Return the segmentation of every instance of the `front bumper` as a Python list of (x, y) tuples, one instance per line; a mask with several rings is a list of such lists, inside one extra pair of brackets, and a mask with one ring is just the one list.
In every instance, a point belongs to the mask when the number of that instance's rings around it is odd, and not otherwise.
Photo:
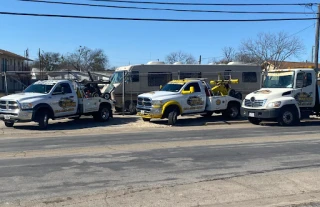
[(281, 108), (273, 109), (250, 109), (241, 107), (241, 115), (244, 117), (249, 117), (263, 119), (274, 119), (278, 117), (280, 113)]
[(7, 122), (28, 122), (32, 121), (33, 115), (33, 111), (31, 110), (21, 110), (16, 113), (12, 113), (0, 112), (0, 120)]
[(153, 108), (147, 109), (141, 108), (137, 108), (137, 115), (143, 117), (141, 118), (154, 119), (161, 119), (162, 117), (162, 109), (160, 108)]

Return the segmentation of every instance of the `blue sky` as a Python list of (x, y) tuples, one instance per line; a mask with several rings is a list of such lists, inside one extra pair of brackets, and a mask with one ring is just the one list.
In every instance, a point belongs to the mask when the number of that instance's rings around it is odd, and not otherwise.
[[(180, 50), (191, 54), (197, 58), (202, 55), (204, 65), (211, 58), (219, 58), (222, 54), (221, 49), (226, 46), (238, 47), (241, 41), (248, 38), (253, 38), (260, 32), (275, 32), (284, 31), (296, 35), (301, 38), (305, 45), (306, 49), (299, 59), (292, 59), (299, 61), (311, 60), (311, 49), (314, 44), (315, 30), (315, 20), (303, 21), (257, 22), (200, 22), (194, 23), (172, 22), (121, 21), (111, 20), (95, 20), (16, 16), (0, 15), (0, 48), (22, 55), (28, 47), (31, 59), (36, 58), (38, 49), (48, 52), (59, 52), (63, 54), (73, 51), (81, 45), (93, 48), (102, 48), (108, 56), (112, 66), (120, 66), (129, 64), (142, 64), (152, 60), (163, 60), (167, 54)], [(16, 0), (1, 0), (0, 11), (11, 12), (42, 13), (93, 16), (122, 17), (151, 18), (194, 19), (244, 19), (267, 18), (313, 17), (316, 15), (305, 14), (301, 15), (226, 14), (208, 13), (198, 13), (163, 11), (154, 11), (119, 9), (89, 7), (23, 2)], [(252, 7), (196, 6), (171, 6), (113, 3), (95, 2), (87, 0), (61, 0), (59, 1), (112, 5), (186, 9), (227, 10), (250, 11), (288, 11), (311, 12), (313, 11), (302, 6), (264, 7)], [(175, 0), (174, 2), (232, 3), (309, 3), (309, 0), (262, 0), (186, 0)], [(312, 2), (319, 2), (319, 0), (313, 0)], [(312, 7), (315, 12), (317, 7)], [(308, 27), (308, 29), (300, 31)]]

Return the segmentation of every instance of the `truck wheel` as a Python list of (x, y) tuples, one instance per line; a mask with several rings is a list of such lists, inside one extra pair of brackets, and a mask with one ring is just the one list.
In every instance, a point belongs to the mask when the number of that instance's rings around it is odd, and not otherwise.
[(105, 122), (109, 120), (110, 116), (111, 112), (110, 114), (110, 109), (106, 106), (101, 106), (98, 112), (96, 112), (93, 116), (94, 120), (102, 122)]
[(14, 126), (14, 122), (5, 122), (5, 126), (8, 127), (13, 127)]
[(129, 106), (129, 110), (128, 108), (130, 115), (134, 115), (137, 114), (136, 104), (133, 102), (131, 102)]
[(260, 124), (262, 120), (261, 120), (257, 118), (249, 117), (248, 120), (251, 124), (257, 125), (261, 125)]
[(48, 127), (49, 115), (47, 110), (42, 110), (38, 112), (37, 115), (37, 121), (39, 125), (39, 129), (46, 129)]
[(149, 118), (142, 118), (144, 122), (150, 122), (151, 119)]
[(177, 121), (178, 113), (179, 112), (175, 109), (171, 109), (173, 110), (169, 112), (168, 117), (168, 124), (171, 125), (175, 125)]
[(284, 126), (291, 126), (296, 124), (300, 121), (297, 113), (296, 109), (291, 108), (288, 107), (281, 110), (280, 114), (278, 118), (278, 121), (279, 125)]
[(233, 103), (229, 104), (227, 109), (223, 112), (223, 116), (227, 118), (235, 119), (239, 117), (240, 113), (240, 106), (238, 104), (234, 104)]

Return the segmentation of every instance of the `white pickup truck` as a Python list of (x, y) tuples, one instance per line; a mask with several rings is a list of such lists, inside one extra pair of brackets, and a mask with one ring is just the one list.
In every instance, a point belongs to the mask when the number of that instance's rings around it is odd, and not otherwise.
[(180, 115), (200, 114), (204, 116), (210, 116), (214, 113), (221, 113), (227, 117), (232, 118), (237, 118), (240, 114), (241, 100), (227, 95), (225, 96), (214, 96), (209, 84), (203, 79), (186, 79), (182, 80), (173, 80), (168, 83), (158, 91), (141, 94), (138, 96), (137, 105), (137, 114), (142, 117), (144, 121), (149, 121), (152, 119), (162, 119), (167, 118), (169, 126), (177, 123), (177, 117)]
[(13, 127), (15, 122), (32, 122), (30, 121), (39, 122), (39, 129), (46, 129), (48, 125), (48, 120), (53, 119), (70, 118), (75, 119), (80, 118), (81, 115), (92, 115), (95, 120), (100, 121), (106, 121), (112, 116), (113, 100), (103, 98), (97, 95), (91, 95), (96, 93), (92, 90), (96, 84), (91, 84), (89, 81), (85, 86), (77, 82), (66, 80), (45, 80), (43, 81), (38, 81), (28, 87), (21, 93), (5, 96), (0, 99), (0, 120), (4, 120), (6, 127)]
[(309, 118), (312, 115), (319, 115), (320, 109), (319, 89), (317, 77), (314, 69), (298, 68), (296, 69), (281, 69), (274, 71), (269, 71), (266, 75), (262, 88), (247, 95), (241, 108), (241, 112), (242, 116), (247, 117), (252, 124), (258, 125), (263, 121), (275, 121), (282, 125), (286, 126), (295, 125), (299, 123), (301, 119)]

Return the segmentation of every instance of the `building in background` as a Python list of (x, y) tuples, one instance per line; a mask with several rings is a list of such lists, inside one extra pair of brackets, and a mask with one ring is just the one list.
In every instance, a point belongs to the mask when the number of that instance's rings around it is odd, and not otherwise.
[[(6, 92), (6, 90), (10, 93), (18, 92), (23, 90), (23, 87), (29, 85), (30, 83), (31, 78), (30, 69), (28, 66), (28, 61), (33, 61), (29, 59), (28, 58), (28, 49), (24, 54), (26, 57), (17, 54), (1, 49), (0, 50), (0, 75), (1, 73), (0, 82), (0, 93), (2, 93)], [(6, 78), (7, 80), (6, 82), (5, 80)], [(5, 83), (7, 82), (7, 86)]]

